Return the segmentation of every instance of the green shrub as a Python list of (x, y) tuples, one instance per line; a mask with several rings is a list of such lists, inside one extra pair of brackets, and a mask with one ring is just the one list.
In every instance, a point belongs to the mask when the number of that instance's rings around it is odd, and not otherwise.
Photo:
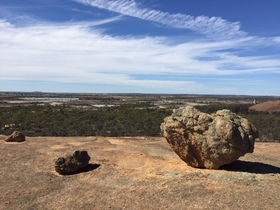
[[(7, 135), (11, 134), (14, 130), (19, 130), (28, 136), (117, 136), (161, 136), (160, 125), (165, 117), (171, 115), (171, 109), (148, 108), (143, 106), (127, 105), (116, 107), (107, 107), (96, 110), (88, 110), (80, 108), (72, 108), (68, 106), (34, 105), (30, 106), (0, 107), (0, 125), (2, 128), (6, 124), (14, 124), (13, 128), (8, 130), (0, 129), (1, 134)], [(249, 104), (221, 104), (217, 103), (208, 105), (196, 106), (198, 110), (208, 113), (213, 113), (221, 109), (228, 109), (250, 120), (256, 127), (260, 134), (259, 141), (267, 141), (280, 142), (280, 113), (276, 113), (272, 114), (263, 112), (248, 112)]]
[(16, 124), (15, 128), (8, 130), (1, 130), (2, 133), (7, 135), (18, 128), (28, 136), (93, 136), (97, 135), (102, 136), (160, 136), (160, 125), (164, 118), (172, 113), (169, 110), (153, 108), (136, 108), (133, 106), (125, 106), (106, 108), (101, 108), (97, 110), (88, 110), (80, 108), (73, 108), (65, 106), (52, 106), (48, 105), (42, 106), (32, 106), (17, 106), (0, 108), (0, 122), (2, 127), (6, 124)]

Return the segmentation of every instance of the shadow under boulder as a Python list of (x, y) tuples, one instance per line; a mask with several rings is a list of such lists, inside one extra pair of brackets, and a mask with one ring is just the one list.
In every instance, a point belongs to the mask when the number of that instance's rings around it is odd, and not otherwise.
[(252, 162), (240, 160), (237, 160), (233, 162), (233, 163), (221, 166), (220, 169), (230, 171), (244, 172), (262, 174), (274, 173), (276, 174), (280, 173), (280, 168), (275, 166), (263, 163), (257, 162)]

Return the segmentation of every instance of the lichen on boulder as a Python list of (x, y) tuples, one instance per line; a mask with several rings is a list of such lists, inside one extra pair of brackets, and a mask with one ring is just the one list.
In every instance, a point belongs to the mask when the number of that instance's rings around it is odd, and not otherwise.
[(220, 110), (213, 114), (209, 114), (201, 112), (193, 107), (188, 106), (186, 107), (173, 110), (173, 112), (171, 116), (165, 118), (163, 123), (161, 124), (161, 128), (163, 135), (177, 155), (190, 166), (195, 167), (213, 169), (218, 169), (220, 166), (231, 163), (247, 153), (253, 153), (255, 140), (258, 136), (258, 132), (254, 125), (244, 118), (226, 109)]

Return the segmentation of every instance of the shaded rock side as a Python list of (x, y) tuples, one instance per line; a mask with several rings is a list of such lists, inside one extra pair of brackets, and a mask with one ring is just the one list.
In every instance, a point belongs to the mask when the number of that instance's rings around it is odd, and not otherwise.
[(14, 132), (4, 140), (7, 142), (22, 142), (26, 140), (25, 137), (26, 136), (22, 133), (18, 131), (14, 131)]
[(258, 132), (254, 126), (246, 119), (239, 116), (229, 110), (220, 110), (211, 115), (202, 112), (190, 106), (173, 110), (173, 112), (171, 116), (165, 118), (163, 123), (161, 125), (161, 132), (177, 155), (190, 166), (211, 169), (218, 169), (220, 166), (231, 163), (247, 153), (253, 153), (255, 140), (258, 136)]
[(85, 168), (89, 163), (90, 157), (87, 152), (88, 151), (75, 151), (73, 154), (67, 155), (64, 157), (59, 157), (55, 162), (55, 170), (60, 174), (66, 175), (67, 174), (72, 174), (83, 168)]

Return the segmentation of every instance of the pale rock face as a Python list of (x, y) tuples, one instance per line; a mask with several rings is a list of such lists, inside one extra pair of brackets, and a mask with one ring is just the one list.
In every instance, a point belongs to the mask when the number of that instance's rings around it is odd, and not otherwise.
[(247, 153), (253, 153), (255, 140), (258, 136), (258, 132), (256, 129), (248, 120), (237, 115), (228, 110), (220, 110), (211, 115), (204, 113), (188, 105), (187, 107), (174, 110), (171, 116), (165, 118), (163, 123), (161, 124), (161, 128), (163, 135), (177, 155), (190, 166), (212, 169), (218, 169), (220, 166), (231, 163)]

